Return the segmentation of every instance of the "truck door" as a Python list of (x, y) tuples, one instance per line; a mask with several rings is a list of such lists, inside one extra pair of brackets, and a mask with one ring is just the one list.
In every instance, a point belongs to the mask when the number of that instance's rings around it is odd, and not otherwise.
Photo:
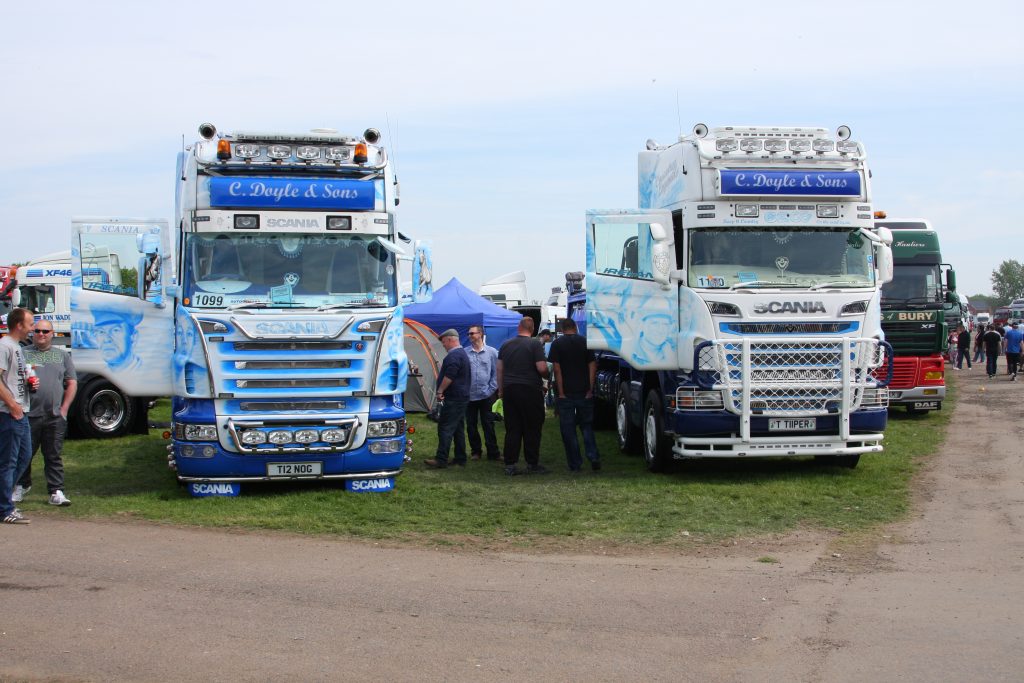
[(671, 215), (666, 211), (648, 211), (625, 210), (612, 212), (587, 212), (586, 330), (589, 349), (614, 351), (636, 369), (665, 370), (678, 368), (678, 286), (669, 280), (674, 261), (674, 245)]
[(72, 225), (72, 256), (71, 329), (73, 356), (78, 371), (95, 373), (108, 379), (126, 394), (137, 397), (170, 395), (172, 391), (171, 359), (174, 351), (173, 300), (164, 290), (174, 275), (166, 221), (142, 219), (74, 219)]

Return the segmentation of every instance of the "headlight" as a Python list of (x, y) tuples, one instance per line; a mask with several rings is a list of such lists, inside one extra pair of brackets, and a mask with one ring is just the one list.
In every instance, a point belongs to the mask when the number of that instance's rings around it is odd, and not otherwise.
[(216, 425), (185, 424), (183, 432), (185, 440), (196, 441), (213, 441), (218, 439), (217, 429)]
[(735, 304), (721, 302), (707, 301), (706, 303), (712, 315), (740, 317), (740, 312), (738, 308)]
[(368, 423), (368, 428), (367, 435), (369, 438), (392, 437), (400, 435), (399, 426), (399, 420), (387, 420), (383, 421), (372, 421)]
[(863, 314), (867, 312), (869, 302), (865, 300), (866, 301), (860, 301), (847, 304), (841, 309), (840, 315), (856, 315)]

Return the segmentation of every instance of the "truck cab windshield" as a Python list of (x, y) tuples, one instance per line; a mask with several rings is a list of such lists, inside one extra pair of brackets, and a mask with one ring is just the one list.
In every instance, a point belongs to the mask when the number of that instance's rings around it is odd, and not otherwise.
[(857, 231), (846, 228), (788, 227), (782, 228), (763, 227), (692, 230), (689, 235), (688, 286), (696, 288), (725, 288), (757, 285), (795, 287), (874, 287), (874, 269), (872, 244)]
[(263, 233), (256, 235), (194, 233), (185, 236), (185, 254), (184, 293), (187, 305), (202, 308), (220, 308), (254, 306), (261, 308), (307, 308), (357, 306), (392, 306), (396, 305), (394, 256), (373, 236), (299, 235), (284, 233)]
[(938, 264), (901, 264), (895, 268), (894, 279), (882, 286), (882, 305), (908, 305), (935, 308), (941, 307), (943, 301), (940, 268)]

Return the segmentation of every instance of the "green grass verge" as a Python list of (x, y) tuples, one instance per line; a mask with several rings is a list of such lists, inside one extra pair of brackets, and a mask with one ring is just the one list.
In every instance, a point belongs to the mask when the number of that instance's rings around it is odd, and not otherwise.
[[(397, 481), (396, 490), (387, 493), (349, 494), (337, 483), (244, 485), (240, 498), (190, 498), (168, 469), (162, 430), (151, 430), (150, 435), (98, 441), (68, 441), (65, 450), (67, 492), (74, 506), (57, 511), (47, 505), (39, 455), (34, 470), (37, 485), (22, 505), (23, 511), (86, 517), (131, 517), (178, 524), (259, 529), (279, 529), (311, 534), (332, 534), (377, 539), (426, 541), (439, 544), (483, 541), (530, 545), (552, 540), (563, 543), (656, 544), (780, 533), (802, 528), (857, 531), (900, 518), (908, 510), (911, 477), (922, 457), (937, 451), (953, 404), (952, 394), (942, 412), (912, 417), (897, 409), (891, 413), (883, 454), (863, 456), (856, 470), (825, 466), (808, 459), (686, 462), (667, 475), (648, 474), (641, 458), (618, 453), (612, 432), (597, 433), (604, 466), (602, 472), (567, 473), (556, 419), (549, 416), (543, 433), (542, 462), (554, 471), (548, 475), (507, 477), (498, 463), (471, 461), (466, 468), (427, 471), (421, 463), (436, 448), (436, 427), (421, 416), (410, 416), (416, 428), (414, 458)], [(166, 405), (156, 411), (155, 419), (168, 419)]]

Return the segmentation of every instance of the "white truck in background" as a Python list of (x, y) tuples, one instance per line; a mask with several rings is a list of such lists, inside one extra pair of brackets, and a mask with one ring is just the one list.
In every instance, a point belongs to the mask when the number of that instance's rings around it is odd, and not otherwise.
[[(145, 433), (148, 428), (147, 409), (150, 399), (129, 397), (99, 375), (79, 372), (77, 396), (69, 412), (69, 422), (76, 434), (92, 438), (120, 436), (129, 433)], [(55, 333), (53, 343), (70, 351), (71, 314), (70, 299), (72, 268), (70, 249), (39, 257), (20, 267), (17, 273), (20, 306), (30, 310), (37, 320), (51, 321)], [(117, 256), (102, 249), (98, 249), (84, 259), (83, 278), (100, 286), (116, 287), (121, 285), (121, 268)]]
[(528, 304), (526, 280), (526, 275), (524, 271), (513, 271), (484, 282), (478, 291), (479, 295), (504, 308), (512, 310), (519, 306)]

